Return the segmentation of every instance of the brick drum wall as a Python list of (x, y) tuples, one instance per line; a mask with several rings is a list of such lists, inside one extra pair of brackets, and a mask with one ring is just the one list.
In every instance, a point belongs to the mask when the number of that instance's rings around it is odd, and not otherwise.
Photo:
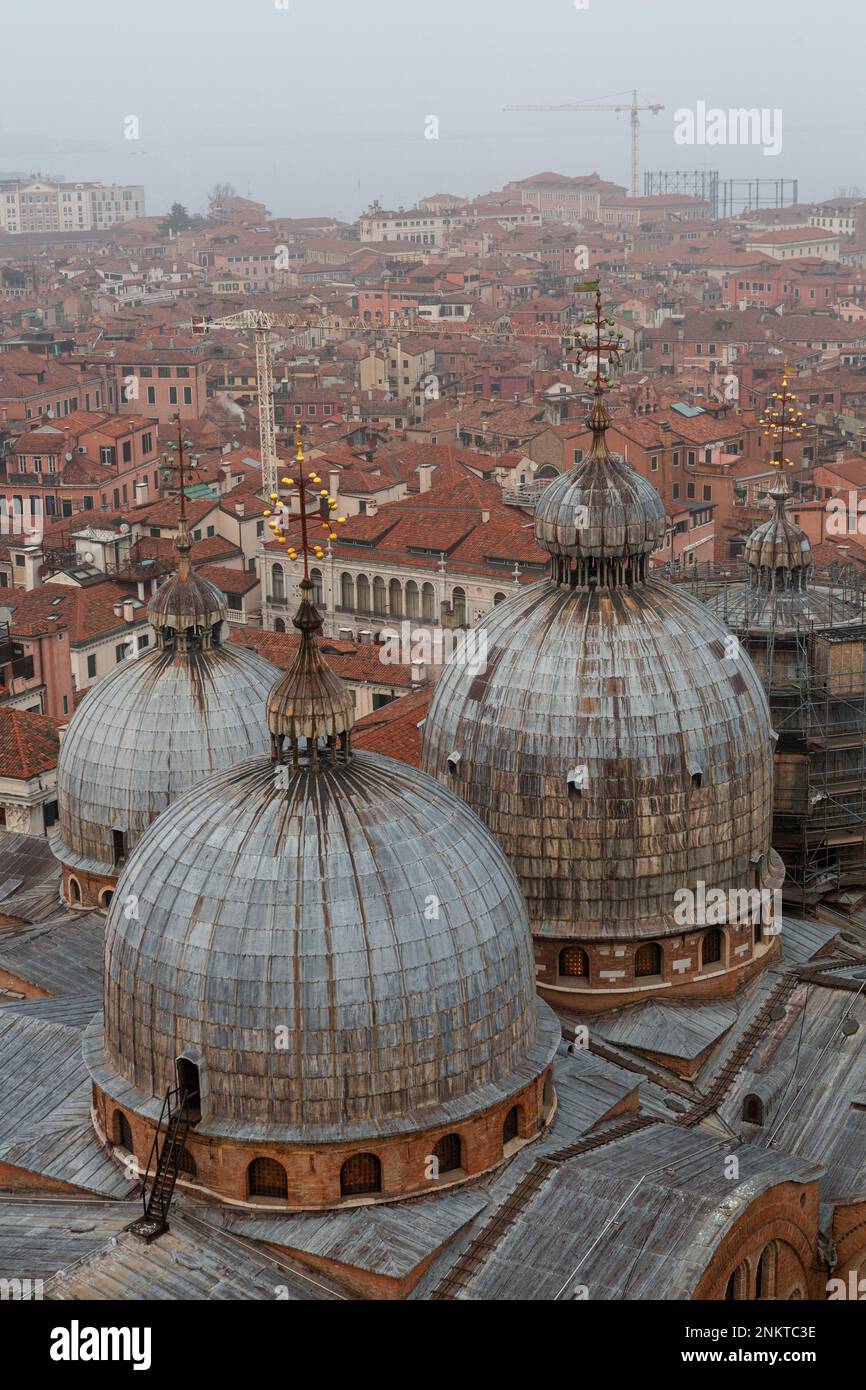
[[(720, 927), (724, 941), (721, 961), (702, 966), (700, 946), (707, 929), (656, 939), (662, 951), (662, 975), (636, 978), (634, 971), (634, 955), (639, 943), (606, 943), (554, 940), (537, 937), (534, 943), (538, 991), (555, 1009), (591, 1013), (644, 1000), (652, 996), (697, 998), (726, 996), (737, 992), (750, 977), (776, 957), (780, 949), (779, 937), (768, 936), (765, 926), (763, 941), (755, 948), (751, 924)], [(589, 956), (589, 982), (559, 976), (559, 956), (565, 946), (580, 946)]]
[[(287, 1172), (288, 1200), (253, 1198), (254, 1204), (296, 1209), (318, 1209), (353, 1201), (389, 1200), (464, 1181), (494, 1168), (522, 1144), (538, 1136), (552, 1117), (556, 1097), (549, 1091), (545, 1101), (545, 1074), (507, 1101), (461, 1123), (381, 1140), (318, 1147), (238, 1143), (200, 1135), (191, 1129), (186, 1146), (196, 1165), (196, 1178), (179, 1177), (219, 1197), (248, 1202), (247, 1171), (250, 1163), (261, 1156), (276, 1159)], [(116, 1137), (115, 1113), (121, 1109), (130, 1124), (137, 1161), (143, 1167), (151, 1150), (155, 1124), (116, 1103), (94, 1087), (94, 1103), (98, 1125), (111, 1143)], [(340, 1171), (345, 1160), (360, 1152), (376, 1154), (381, 1164), (381, 1192), (364, 1198), (340, 1198)], [(442, 1173), (436, 1182), (427, 1176), (428, 1160), (438, 1139), (453, 1132), (461, 1135), (463, 1164), (460, 1170)], [(503, 1149), (503, 1122), (512, 1105), (520, 1107), (518, 1138)]]

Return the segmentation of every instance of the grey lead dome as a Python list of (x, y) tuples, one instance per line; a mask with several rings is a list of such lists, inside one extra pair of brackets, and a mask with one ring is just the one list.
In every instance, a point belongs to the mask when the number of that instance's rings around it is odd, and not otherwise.
[(116, 861), (112, 830), (123, 832), (128, 853), (160, 811), (205, 775), (267, 750), (269, 740), (260, 715), (270, 689), (281, 673), (268, 660), (235, 644), (182, 651), (173, 646), (157, 648), (137, 660), (122, 664), (94, 685), (73, 717), (61, 746), (57, 775), (60, 830), (53, 842), (54, 853), (69, 867), (110, 874)]
[[(506, 859), (479, 821), (460, 800), (421, 772), (371, 753), (358, 753), (345, 766), (291, 769), (257, 758), (209, 780), (183, 796), (150, 828), (121, 877), (106, 926), (104, 1046), (92, 1072), (99, 1085), (143, 1109), (173, 1085), (175, 1059), (183, 1052), (199, 1061), (204, 1116), (196, 1132), (296, 1141), (392, 1133), (474, 1112), (507, 1096), (536, 1075), (559, 1037), (548, 1010), (537, 1000), (526, 910)], [(123, 905), (138, 900), (132, 916)]]

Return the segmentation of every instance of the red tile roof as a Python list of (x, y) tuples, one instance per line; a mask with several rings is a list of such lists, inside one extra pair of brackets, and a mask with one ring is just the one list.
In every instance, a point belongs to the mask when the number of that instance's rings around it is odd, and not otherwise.
[(0, 776), (20, 780), (27, 780), (56, 768), (59, 750), (59, 731), (68, 721), (55, 719), (40, 713), (13, 709), (0, 709)]
[(352, 740), (355, 748), (384, 754), (415, 767), (420, 767), (422, 732), (417, 725), (426, 718), (433, 687), (428, 685), (393, 701), (359, 720), (354, 726)]
[[(412, 684), (411, 666), (382, 662), (384, 647), (374, 644), (358, 644), (331, 638), (319, 637), (317, 643), (332, 669), (345, 681), (396, 687), (410, 688)], [(258, 652), (284, 671), (290, 666), (297, 652), (300, 639), (296, 632), (278, 633), (256, 628), (243, 627), (232, 630), (231, 640)]]

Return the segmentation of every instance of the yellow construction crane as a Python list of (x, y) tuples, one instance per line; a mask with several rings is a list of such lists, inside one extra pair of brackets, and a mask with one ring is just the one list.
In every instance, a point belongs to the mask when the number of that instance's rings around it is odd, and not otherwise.
[(224, 317), (194, 316), (191, 322), (191, 331), (194, 336), (202, 336), (215, 329), (253, 329), (255, 334), (255, 342), (260, 444), (263, 482), (266, 496), (276, 491), (280, 464), (276, 452), (276, 435), (274, 409), (274, 381), (271, 333), (276, 325), (296, 326), (294, 320), (260, 310), (244, 310)]
[(505, 111), (534, 112), (546, 111), (601, 112), (630, 113), (631, 145), (631, 196), (638, 197), (639, 161), (639, 111), (648, 111), (655, 115), (665, 109), (662, 104), (639, 104), (637, 91), (633, 90), (631, 104), (588, 103), (542, 104), (530, 105), (524, 104), (505, 106)]

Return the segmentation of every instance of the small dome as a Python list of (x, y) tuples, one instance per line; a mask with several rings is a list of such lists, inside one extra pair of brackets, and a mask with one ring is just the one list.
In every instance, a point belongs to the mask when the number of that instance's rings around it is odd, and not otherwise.
[(767, 493), (773, 502), (773, 515), (754, 529), (745, 546), (745, 559), (753, 570), (765, 572), (772, 582), (802, 583), (812, 564), (811, 544), (805, 532), (790, 522), (786, 515), (789, 493), (784, 477), (780, 476)]
[(114, 831), (123, 836), (123, 853), (128, 853), (157, 815), (199, 779), (267, 749), (268, 743), (260, 711), (280, 671), (259, 654), (233, 643), (182, 652), (172, 645), (154, 649), (136, 661), (126, 662), (95, 683), (76, 712), (63, 739), (56, 773), (60, 828), (51, 845), (58, 858), (69, 868), (110, 875), (115, 869), (118, 843)]
[(625, 558), (647, 554), (660, 545), (664, 539), (667, 522), (664, 506), (656, 489), (619, 456), (607, 452), (599, 458), (591, 455), (543, 490), (535, 509), (535, 535), (539, 544), (555, 556), (596, 559)]
[(149, 620), (157, 631), (167, 628), (182, 632), (193, 627), (212, 628), (214, 624), (226, 621), (227, 607), (225, 596), (216, 586), (193, 572), (185, 573), (175, 573), (165, 580), (151, 600), (148, 609)]
[(596, 400), (588, 420), (594, 438), (588, 457), (545, 489), (536, 503), (534, 528), (537, 542), (553, 556), (553, 572), (559, 583), (575, 586), (600, 583), (631, 584), (646, 579), (648, 555), (664, 541), (667, 523), (664, 505), (655, 488), (619, 456), (609, 452), (604, 435), (610, 420), (598, 385)]
[[(526, 912), (515, 878), (496, 843), (462, 801), (423, 773), (379, 755), (359, 752), (350, 762), (289, 771), (264, 758), (248, 761), (192, 789), (154, 823), (124, 870), (106, 925), (103, 1087), (157, 1104), (172, 1081), (178, 1054), (197, 1055), (207, 1096), (198, 1133), (287, 1142), (326, 1141), (415, 1130), (502, 1101), (512, 1087), (528, 1084), (547, 1010), (538, 1008)], [(133, 917), (122, 906), (131, 894), (139, 901)]]

